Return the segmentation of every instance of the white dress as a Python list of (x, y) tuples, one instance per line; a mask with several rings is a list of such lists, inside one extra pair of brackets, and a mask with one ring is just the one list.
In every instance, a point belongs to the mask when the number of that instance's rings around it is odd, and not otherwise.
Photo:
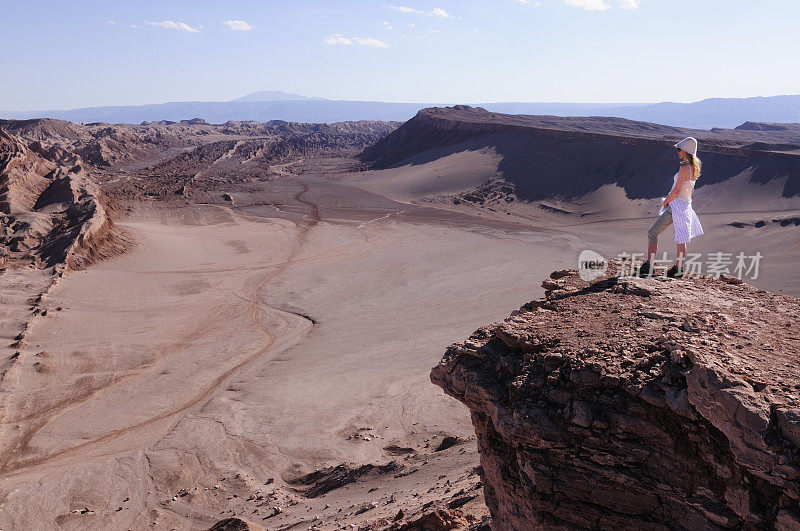
[[(676, 243), (681, 244), (687, 243), (693, 238), (703, 234), (703, 230), (698, 217), (692, 207), (692, 200), (691, 198), (695, 182), (694, 180), (687, 180), (682, 187), (677, 198), (673, 199), (669, 204), (670, 209), (672, 213), (672, 217), (674, 228), (674, 238)], [(670, 192), (671, 194), (678, 182), (679, 172), (675, 173), (673, 181), (673, 186)]]

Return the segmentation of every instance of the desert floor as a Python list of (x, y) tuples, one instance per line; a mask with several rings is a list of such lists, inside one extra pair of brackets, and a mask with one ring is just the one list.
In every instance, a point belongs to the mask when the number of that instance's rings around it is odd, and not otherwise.
[[(372, 174), (326, 177), (309, 174), (244, 185), (231, 192), (234, 203), (201, 205), (178, 201), (141, 201), (121, 224), (139, 242), (129, 253), (65, 276), (47, 291), (39, 305), (49, 311), (32, 319), (18, 359), (7, 373), (0, 405), (0, 528), (203, 528), (234, 514), (271, 529), (292, 525), (334, 527), (418, 512), (430, 501), (468, 500), (463, 507), (479, 516), (483, 512), (473, 431), (467, 410), (429, 382), (428, 375), (448, 345), (543, 294), (540, 282), (553, 270), (576, 266), (579, 251), (589, 248), (606, 255), (643, 250), (644, 234), (652, 219), (643, 206), (588, 220), (544, 212), (531, 217), (441, 207), (403, 192), (379, 189)], [(765, 253), (757, 286), (797, 295), (796, 263), (800, 257), (793, 228), (737, 229), (726, 224), (762, 213), (723, 212), (703, 217), (707, 233), (692, 250)], [(6, 319), (21, 312), (45, 280), (34, 276), (7, 293)], [(436, 448), (446, 436), (459, 437), (458, 444), (438, 452)], [(298, 478), (315, 471), (320, 473), (300, 485)], [(661, 238), (670, 243), (671, 228)]]

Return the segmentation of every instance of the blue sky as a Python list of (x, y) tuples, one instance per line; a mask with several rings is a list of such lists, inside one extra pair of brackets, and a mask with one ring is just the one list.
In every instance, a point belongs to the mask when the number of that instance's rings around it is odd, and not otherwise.
[(709, 97), (742, 97), (800, 93), (800, 72), (798, 68), (800, 9), (799, 0), (633, 0), (335, 1), (307, 0), (279, 1), (193, 0), (81, 1), (0, 0), (0, 30), (7, 52), (0, 55), (0, 110), (34, 110), (195, 100), (224, 101), (258, 90), (277, 90), (336, 99), (420, 102), (482, 102), (505, 101), (616, 102), (694, 101)]

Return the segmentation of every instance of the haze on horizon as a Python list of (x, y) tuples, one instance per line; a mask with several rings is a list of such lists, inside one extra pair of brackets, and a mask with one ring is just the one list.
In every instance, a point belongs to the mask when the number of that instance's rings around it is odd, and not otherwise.
[(800, 4), (791, 0), (774, 0), (763, 3), (722, 0), (501, 0), (489, 2), (443, 0), (371, 2), (306, 0), (292, 3), (243, 1), (221, 3), (188, 1), (160, 2), (152, 0), (129, 4), (99, 2), (61, 3), (38, 0), (4, 4), (0, 30), (13, 47), (0, 60), (0, 68), (15, 80), (0, 87), (0, 110), (37, 110), (186, 101), (227, 101), (258, 90), (276, 90), (329, 99), (407, 102), (489, 102), (510, 101), (636, 103), (667, 101), (690, 102), (712, 97), (750, 97), (798, 93), (800, 71), (791, 67), (788, 55), (795, 47)]

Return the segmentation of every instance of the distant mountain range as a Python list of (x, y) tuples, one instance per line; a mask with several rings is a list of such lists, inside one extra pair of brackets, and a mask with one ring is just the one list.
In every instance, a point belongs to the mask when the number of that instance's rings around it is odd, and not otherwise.
[(233, 100), (235, 102), (249, 102), (280, 101), (305, 100), (327, 100), (324, 98), (314, 97), (310, 97), (279, 91), (258, 91)]
[[(77, 122), (97, 122), (137, 124), (146, 121), (172, 120), (177, 121), (194, 118), (201, 118), (210, 123), (223, 123), (230, 120), (263, 122), (273, 120), (315, 123), (362, 120), (407, 121), (423, 108), (448, 105), (453, 103), (402, 103), (367, 101), (333, 100), (313, 98), (276, 91), (260, 91), (227, 102), (175, 102), (134, 106), (117, 106), (95, 107), (65, 110), (25, 111), (0, 111), (0, 118), (21, 119), (45, 117)], [(512, 114), (571, 116), (602, 116), (617, 117), (681, 127), (708, 129), (716, 127), (731, 128), (748, 121), (781, 123), (800, 122), (800, 94), (783, 96), (740, 98), (713, 98), (691, 103), (620, 104), (503, 102), (491, 103), (471, 103), (491, 111)]]

